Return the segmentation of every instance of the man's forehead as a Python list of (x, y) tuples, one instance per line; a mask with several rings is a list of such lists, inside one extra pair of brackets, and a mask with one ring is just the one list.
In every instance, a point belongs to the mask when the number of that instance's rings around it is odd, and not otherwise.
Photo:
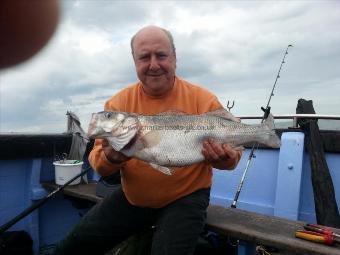
[(157, 54), (158, 53), (169, 53), (171, 52), (171, 48), (170, 45), (165, 44), (155, 43), (142, 42), (138, 44), (135, 44), (134, 49), (135, 53), (138, 54), (148, 54), (152, 52)]
[(147, 27), (138, 31), (136, 35), (135, 36), (136, 39), (142, 37), (162, 37), (167, 38), (167, 36), (165, 32), (161, 29), (157, 27), (154, 27), (150, 26), (152, 27)]
[(143, 50), (143, 48), (151, 47), (155, 47), (161, 50), (167, 50), (171, 48), (171, 44), (169, 39), (165, 33), (164, 31), (157, 29), (150, 29), (146, 30), (143, 30), (136, 34), (135, 38), (134, 39), (134, 46), (135, 50), (138, 46), (139, 50)]

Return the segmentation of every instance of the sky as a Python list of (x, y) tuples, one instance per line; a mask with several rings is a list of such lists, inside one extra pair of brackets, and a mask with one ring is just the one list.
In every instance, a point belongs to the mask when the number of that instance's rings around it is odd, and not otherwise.
[(266, 105), (287, 46), (291, 44), (280, 74), (271, 103), (271, 111), (274, 115), (295, 113), (298, 98), (313, 100), (315, 111), (319, 114), (340, 114), (340, 1), (159, 1), (139, 1), (63, 0), (61, 8), (61, 18), (56, 32), (48, 44), (35, 56), (25, 63), (0, 71), (0, 132), (58, 133), (65, 132), (67, 124), (66, 111), (73, 111), (79, 118), (85, 131), (92, 113), (102, 111), (104, 102), (121, 89), (137, 81), (135, 70), (130, 48), (130, 38), (141, 28), (148, 25), (156, 25), (168, 29), (173, 35), (177, 52), (177, 75), (191, 82), (202, 86), (214, 93), (226, 108), (228, 100), (236, 102), (231, 111), (234, 115), (262, 115), (260, 107)]

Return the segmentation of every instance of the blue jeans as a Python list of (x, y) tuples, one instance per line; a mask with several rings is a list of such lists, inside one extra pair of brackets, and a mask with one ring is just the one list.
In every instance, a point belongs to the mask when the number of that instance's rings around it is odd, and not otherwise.
[(152, 241), (151, 252), (152, 255), (182, 255), (193, 254), (197, 240), (204, 227), (206, 216), (206, 210), (209, 203), (210, 189), (202, 189), (179, 199), (160, 209), (147, 208), (143, 208), (132, 205), (128, 202), (121, 188), (119, 188), (101, 202), (93, 207), (80, 221), (67, 236), (66, 238), (57, 244), (55, 254), (61, 255), (76, 254), (104, 254), (109, 250), (130, 236), (143, 230), (151, 226), (155, 227)]

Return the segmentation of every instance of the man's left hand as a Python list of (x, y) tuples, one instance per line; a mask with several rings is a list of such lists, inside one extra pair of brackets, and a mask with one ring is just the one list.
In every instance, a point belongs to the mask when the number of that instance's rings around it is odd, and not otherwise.
[(203, 144), (202, 154), (203, 154), (206, 160), (207, 161), (211, 163), (214, 168), (225, 169), (229, 169), (231, 168), (227, 165), (232, 165), (231, 169), (232, 169), (236, 166), (233, 166), (238, 163), (241, 154), (240, 150), (233, 148), (230, 145), (226, 144), (221, 144), (212, 139), (207, 139)]

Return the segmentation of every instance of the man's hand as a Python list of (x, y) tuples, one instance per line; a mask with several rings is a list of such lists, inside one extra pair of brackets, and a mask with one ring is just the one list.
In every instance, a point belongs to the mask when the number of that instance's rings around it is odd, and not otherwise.
[(122, 163), (130, 159), (130, 158), (121, 153), (122, 152), (115, 151), (106, 139), (103, 139), (102, 143), (102, 147), (105, 155), (108, 160), (113, 163), (116, 164)]
[[(235, 167), (234, 165), (237, 164), (241, 154), (240, 150), (235, 149), (230, 146), (231, 145), (225, 144), (220, 144), (215, 141), (212, 139), (207, 139), (203, 144), (202, 154), (203, 154), (206, 160), (207, 161), (211, 163), (214, 168), (223, 169), (231, 169)], [(232, 167), (228, 167), (228, 162), (233, 162)]]

